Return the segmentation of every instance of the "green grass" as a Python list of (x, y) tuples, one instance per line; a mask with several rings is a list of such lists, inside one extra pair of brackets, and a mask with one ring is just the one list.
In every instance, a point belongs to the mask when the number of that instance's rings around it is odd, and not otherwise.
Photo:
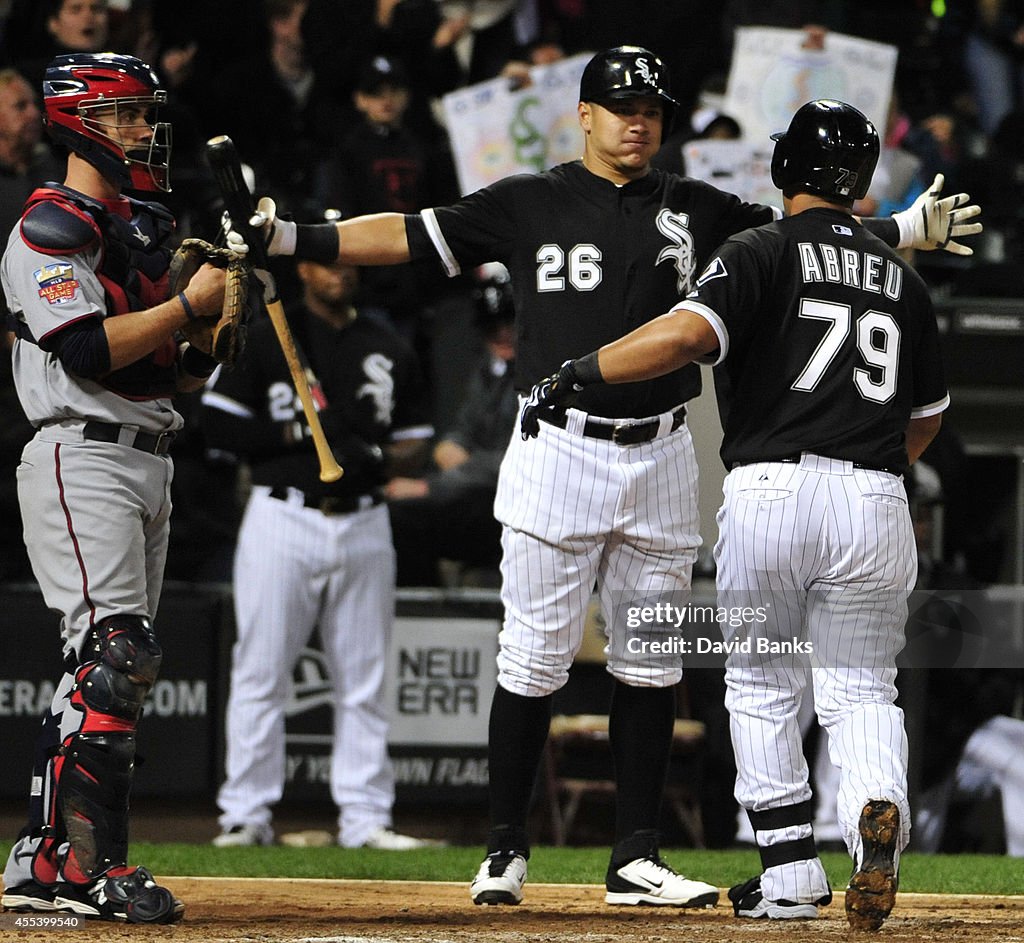
[[(421, 880), (468, 882), (480, 863), (481, 849), (475, 846), (400, 852), (343, 849), (336, 847), (303, 849), (290, 847), (219, 849), (206, 845), (165, 843), (153, 844), (135, 843), (132, 847), (131, 862), (143, 863), (156, 874), (170, 875)], [(902, 860), (900, 890), (910, 892), (1004, 894), (1024, 894), (1024, 859), (983, 855), (960, 856), (907, 854)], [(530, 862), (530, 881), (540, 883), (602, 883), (607, 862), (608, 848), (536, 848)], [(667, 862), (687, 874), (726, 888), (758, 872), (758, 857), (752, 850), (704, 851), (690, 849), (666, 849)], [(844, 886), (849, 874), (849, 860), (845, 854), (824, 853), (822, 857), (834, 888)], [(0, 859), (6, 858), (10, 845), (0, 842)]]

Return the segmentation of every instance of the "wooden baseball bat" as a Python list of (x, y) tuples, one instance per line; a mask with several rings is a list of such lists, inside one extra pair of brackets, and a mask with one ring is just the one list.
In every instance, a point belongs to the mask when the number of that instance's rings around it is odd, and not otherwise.
[[(255, 267), (266, 271), (268, 266), (264, 236), (248, 225), (255, 208), (252, 195), (243, 177), (239, 158), (232, 140), (226, 134), (209, 139), (206, 146), (207, 157), (234, 228), (240, 232), (249, 247), (249, 257)], [(310, 429), (320, 465), (320, 480), (326, 482), (337, 481), (344, 471), (335, 458), (325, 435), (283, 306), (278, 296), (273, 278), (268, 276), (265, 286), (264, 301), (288, 366), (293, 383), (300, 399), (305, 417)]]

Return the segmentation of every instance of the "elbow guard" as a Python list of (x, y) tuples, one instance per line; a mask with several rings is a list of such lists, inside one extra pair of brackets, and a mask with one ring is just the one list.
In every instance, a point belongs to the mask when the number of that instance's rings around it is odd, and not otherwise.
[(110, 371), (110, 349), (102, 321), (96, 318), (91, 317), (70, 325), (53, 338), (53, 348), (65, 369), (77, 376), (88, 379), (98, 379)]

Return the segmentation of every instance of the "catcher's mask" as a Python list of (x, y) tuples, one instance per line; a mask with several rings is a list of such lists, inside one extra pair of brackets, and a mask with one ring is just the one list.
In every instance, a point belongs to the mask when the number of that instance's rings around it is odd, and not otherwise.
[[(110, 53), (77, 53), (55, 57), (47, 67), (43, 84), (45, 114), (44, 122), (51, 139), (66, 146), (91, 164), (105, 176), (126, 188), (148, 191), (169, 191), (169, 166), (171, 147), (171, 126), (156, 121), (158, 106), (166, 102), (166, 94), (150, 66), (135, 57)], [(122, 111), (129, 106), (144, 109), (151, 134), (147, 143), (125, 146), (118, 129), (129, 126), (122, 118)]]
[(679, 103), (671, 96), (669, 70), (660, 58), (645, 48), (637, 46), (619, 46), (597, 54), (587, 64), (581, 78), (579, 101), (594, 102), (644, 96), (653, 96), (662, 99), (664, 112), (663, 125), (667, 132)]
[(838, 101), (824, 99), (810, 102), (802, 106), (794, 115), (787, 131), (770, 135), (776, 143), (771, 164), (772, 181), (788, 196), (798, 192), (814, 193), (846, 206), (866, 196), (879, 155), (880, 147), (878, 134), (873, 124), (858, 110), (852, 106)]

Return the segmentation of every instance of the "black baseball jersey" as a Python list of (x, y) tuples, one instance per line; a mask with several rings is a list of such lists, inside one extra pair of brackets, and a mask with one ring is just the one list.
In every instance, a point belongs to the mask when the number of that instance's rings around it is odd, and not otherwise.
[(288, 368), (269, 318), (261, 318), (249, 327), (245, 355), (233, 369), (220, 369), (203, 394), (203, 421), (208, 447), (247, 457), (254, 484), (293, 487), (317, 498), (369, 494), (378, 483), (378, 471), (368, 459), (365, 446), (382, 446), (401, 437), (429, 437), (433, 431), (428, 418), (429, 403), (414, 352), (394, 331), (359, 316), (345, 328), (337, 329), (297, 304), (289, 313), (289, 323), (298, 346), (304, 351), (318, 382), (311, 385), (324, 431), (345, 473), (337, 483), (321, 483), (314, 448)]
[(948, 403), (933, 305), (923, 280), (895, 252), (842, 211), (818, 207), (730, 239), (706, 268), (683, 306), (707, 318), (721, 340), (715, 386), (726, 388), (722, 458), (727, 466), (797, 456), (803, 451), (901, 472), (907, 467), (905, 432), (909, 419), (941, 413)]
[[(579, 160), (536, 175), (516, 175), (499, 181), (447, 207), (438, 207), (406, 219), (413, 258), (439, 254), (449, 274), (490, 261), (502, 261), (510, 271), (516, 314), (518, 349), (515, 382), (523, 393), (566, 361), (610, 342), (669, 310), (688, 290), (712, 252), (731, 234), (771, 221), (776, 215), (770, 207), (748, 204), (705, 183), (652, 169), (645, 177), (619, 186), (588, 171)], [(700, 393), (700, 369), (690, 365), (667, 376), (642, 383), (589, 387), (580, 394), (579, 408), (595, 414), (612, 417), (642, 417), (664, 412)]]

